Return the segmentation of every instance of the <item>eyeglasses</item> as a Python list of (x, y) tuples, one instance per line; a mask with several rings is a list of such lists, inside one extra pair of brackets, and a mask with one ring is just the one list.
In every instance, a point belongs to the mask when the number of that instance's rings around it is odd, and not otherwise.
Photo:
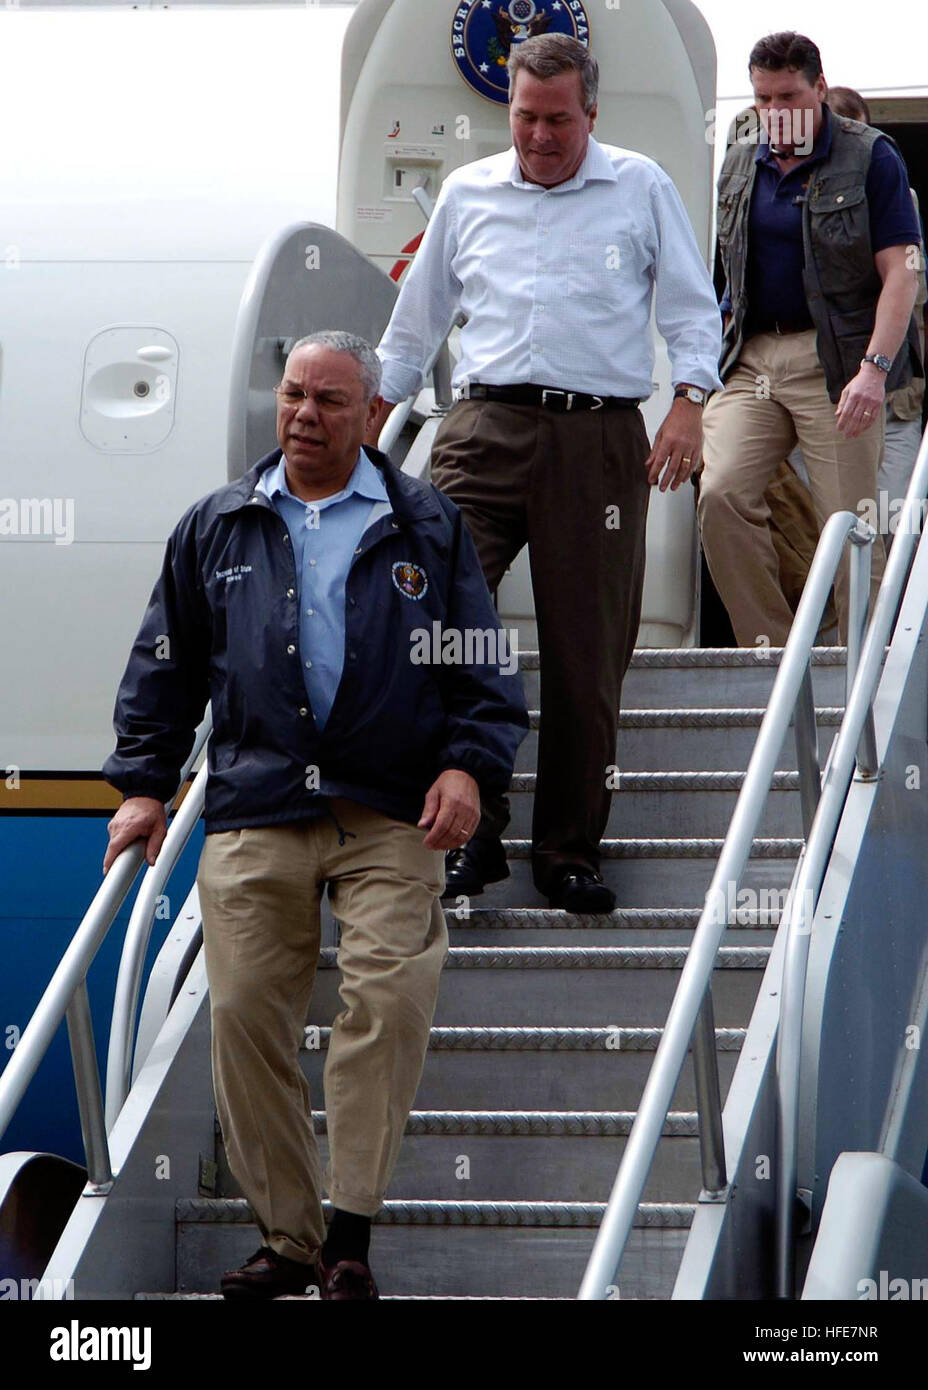
[[(310, 394), (300, 388), (286, 387), (279, 385), (273, 388), (279, 404), (287, 408), (295, 408), (301, 406), (309, 398)], [(315, 397), (317, 408), (321, 410), (332, 411), (346, 408), (351, 403), (339, 397), (334, 398), (324, 393)]]

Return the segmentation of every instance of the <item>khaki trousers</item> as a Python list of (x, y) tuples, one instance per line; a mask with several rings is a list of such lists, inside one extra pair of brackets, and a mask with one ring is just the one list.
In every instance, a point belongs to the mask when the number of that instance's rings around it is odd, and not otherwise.
[[(704, 411), (703, 469), (700, 480), (698, 512), (708, 566), (741, 646), (752, 646), (765, 637), (772, 646), (784, 646), (794, 617), (780, 584), (777, 556), (770, 530), (770, 510), (763, 495), (774, 473), (798, 441), (809, 476), (812, 499), (820, 528), (836, 510), (858, 511), (861, 501), (875, 498), (877, 471), (883, 447), (883, 412), (878, 410), (872, 426), (857, 439), (847, 439), (834, 425), (834, 405), (828, 398), (813, 330), (792, 334), (759, 333), (747, 341), (724, 390), (711, 398)], [(834, 587), (842, 643), (847, 639), (849, 562), (846, 548)], [(886, 555), (879, 537), (872, 553), (871, 604), (879, 587)]]
[[(540, 654), (541, 718), (532, 832), (534, 882), (545, 894), (557, 869), (570, 865), (599, 869), (599, 848), (610, 810), (609, 769), (616, 761), (616, 740), (622, 682), (634, 649), (639, 623), (645, 563), (645, 531), (650, 490), (643, 464), (651, 449), (639, 409), (556, 412), (540, 407), (462, 399), (451, 409), (436, 434), (431, 455), (431, 480), (459, 506), (476, 546), (488, 587), (493, 591), (523, 546), (528, 545)], [(501, 798), (484, 799), (478, 836), (500, 835), (508, 820), (508, 804)]]
[[(320, 1189), (322, 1176), (334, 1206), (370, 1217), (377, 1213), (392, 1174), (424, 1064), (449, 936), (438, 899), (444, 887), (444, 855), (422, 847), (424, 831), (351, 801), (335, 798), (328, 803), (347, 835), (341, 836), (331, 815), (282, 825), (207, 834), (197, 873), (212, 1021), (212, 1068), (217, 1109), (230, 1167), (255, 1214), (263, 1242), (290, 1259), (313, 1263), (326, 1237)], [(320, 900), (326, 881), (333, 912), (342, 928), (337, 957), (343, 1006), (332, 1027), (323, 1081), (330, 1157), (323, 1176), (313, 1128), (309, 1087), (298, 1063), (320, 947)]]

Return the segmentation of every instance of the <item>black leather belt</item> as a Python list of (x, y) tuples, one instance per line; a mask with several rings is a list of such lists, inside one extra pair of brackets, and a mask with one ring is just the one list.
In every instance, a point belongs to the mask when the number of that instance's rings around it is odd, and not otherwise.
[(467, 383), (461, 391), (461, 399), (482, 399), (514, 404), (539, 406), (559, 412), (575, 410), (634, 409), (640, 404), (638, 398), (603, 397), (528, 384), (509, 386), (488, 385), (477, 383)]
[(776, 321), (762, 327), (752, 328), (749, 337), (761, 333), (772, 333), (780, 336), (790, 334), (809, 331), (815, 326), (810, 322)]

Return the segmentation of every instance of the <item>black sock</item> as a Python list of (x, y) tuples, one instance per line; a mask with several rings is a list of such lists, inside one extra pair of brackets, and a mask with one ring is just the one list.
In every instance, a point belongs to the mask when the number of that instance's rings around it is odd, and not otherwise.
[(335, 1208), (322, 1251), (323, 1262), (329, 1267), (342, 1260), (349, 1259), (368, 1264), (371, 1218), (365, 1216)]

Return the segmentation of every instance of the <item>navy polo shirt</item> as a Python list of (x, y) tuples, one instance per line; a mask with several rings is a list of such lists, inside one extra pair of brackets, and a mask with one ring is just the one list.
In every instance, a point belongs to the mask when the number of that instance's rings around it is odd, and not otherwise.
[[(808, 159), (782, 175), (766, 139), (760, 141), (755, 155), (756, 169), (749, 216), (746, 276), (747, 310), (744, 335), (772, 330), (776, 322), (813, 327), (801, 279), (804, 263), (801, 204), (796, 201), (810, 182), (810, 168), (828, 156), (831, 146), (831, 112), (824, 104), (822, 124)], [(874, 143), (865, 185), (869, 215), (872, 252), (894, 245), (919, 244), (920, 235), (905, 162), (886, 138)], [(730, 313), (731, 305), (727, 287), (720, 309)]]

